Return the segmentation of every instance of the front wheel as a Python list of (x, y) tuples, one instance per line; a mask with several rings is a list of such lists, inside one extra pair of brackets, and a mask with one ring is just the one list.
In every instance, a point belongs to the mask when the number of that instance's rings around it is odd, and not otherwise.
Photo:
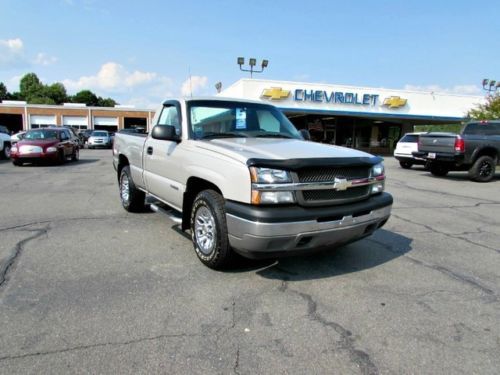
[(77, 147), (75, 147), (74, 152), (72, 156), (72, 161), (76, 161), (75, 162), (79, 160), (79, 148)]
[(496, 161), (492, 157), (484, 155), (478, 158), (469, 171), (469, 176), (473, 181), (480, 182), (488, 182), (494, 177), (495, 173), (496, 165)]
[(126, 166), (121, 170), (119, 182), (120, 196), (121, 202), (124, 209), (130, 212), (138, 212), (142, 211), (144, 207), (145, 197), (145, 193), (137, 188), (134, 183), (132, 179), (129, 166)]
[(23, 164), (23, 162), (16, 160), (12, 160), (13, 165), (16, 166), (22, 166)]
[(11, 155), (11, 145), (9, 144), (4, 144), (4, 146), (3, 150), (2, 155), (4, 159), (9, 159)]
[(191, 211), (190, 226), (194, 248), (197, 255), (201, 262), (210, 268), (215, 269), (223, 269), (229, 266), (234, 256), (234, 254), (229, 244), (223, 197), (218, 193), (212, 190), (206, 190), (199, 193), (195, 199)]

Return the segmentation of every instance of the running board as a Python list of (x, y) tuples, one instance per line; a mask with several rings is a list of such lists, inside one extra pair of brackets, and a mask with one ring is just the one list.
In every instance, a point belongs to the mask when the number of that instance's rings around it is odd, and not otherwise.
[(155, 212), (158, 213), (162, 214), (167, 217), (175, 223), (178, 224), (182, 224), (182, 218), (178, 212), (172, 209), (166, 209), (162, 207), (161, 207), (156, 203), (150, 203), (150, 209)]

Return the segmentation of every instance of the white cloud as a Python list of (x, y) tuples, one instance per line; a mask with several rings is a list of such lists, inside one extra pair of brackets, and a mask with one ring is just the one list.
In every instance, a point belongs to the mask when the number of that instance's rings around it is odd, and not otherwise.
[(23, 42), (19, 37), (14, 39), (0, 40), (0, 67), (4, 68), (8, 68), (15, 67), (19, 65), (25, 65), (24, 52), (24, 47)]
[(408, 84), (404, 86), (404, 90), (417, 91), (421, 91), (439, 93), (461, 94), (464, 95), (482, 95), (482, 90), (479, 86), (471, 84), (467, 85), (457, 85), (450, 87), (446, 88), (436, 84), (426, 85), (414, 85)]
[(205, 89), (207, 85), (208, 79), (206, 76), (192, 76), (185, 81), (184, 81), (181, 87), (181, 95), (185, 96), (194, 95), (198, 95), (203, 92), (203, 89)]
[(76, 80), (67, 79), (63, 81), (64, 85), (70, 90), (78, 91), (83, 89), (100, 90), (111, 92), (118, 92), (125, 91), (138, 86), (149, 84), (158, 78), (158, 73), (137, 71), (129, 72), (123, 65), (113, 62), (109, 62), (102, 65), (98, 72), (94, 75), (88, 76), (83, 76)]
[(46, 66), (51, 65), (57, 62), (58, 59), (56, 57), (50, 56), (44, 53), (40, 52), (41, 53), (38, 53), (33, 62), (34, 64)]

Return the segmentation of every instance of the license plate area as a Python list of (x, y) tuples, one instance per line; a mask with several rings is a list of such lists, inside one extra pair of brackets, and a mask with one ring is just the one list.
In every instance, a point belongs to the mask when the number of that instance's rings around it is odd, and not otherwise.
[(428, 156), (426, 156), (430, 159), (435, 159), (436, 157), (436, 153), (428, 153)]

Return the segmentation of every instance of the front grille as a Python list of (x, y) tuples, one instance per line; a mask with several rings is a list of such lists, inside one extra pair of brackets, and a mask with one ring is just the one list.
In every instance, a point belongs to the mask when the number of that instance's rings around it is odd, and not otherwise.
[(360, 186), (351, 188), (341, 191), (337, 191), (332, 189), (318, 190), (307, 190), (302, 192), (304, 200), (307, 202), (316, 201), (344, 200), (348, 200), (360, 198), (367, 196), (369, 192), (370, 186)]
[(307, 183), (328, 182), (332, 182), (332, 189), (310, 190), (303, 190), (297, 194), (298, 202), (306, 206), (331, 205), (341, 204), (361, 200), (367, 198), (370, 193), (371, 186), (364, 186), (352, 187), (345, 190), (337, 191), (333, 189), (333, 184), (336, 178), (340, 178), (349, 180), (369, 178), (370, 172), (370, 167), (325, 167), (307, 168), (297, 171), (297, 178), (300, 183)]
[(349, 179), (347, 180), (365, 178), (369, 177), (370, 169), (366, 167), (321, 167), (317, 168), (310, 168), (299, 170), (297, 174), (298, 176), (299, 182), (327, 182), (331, 181), (333, 183), (335, 177)]

